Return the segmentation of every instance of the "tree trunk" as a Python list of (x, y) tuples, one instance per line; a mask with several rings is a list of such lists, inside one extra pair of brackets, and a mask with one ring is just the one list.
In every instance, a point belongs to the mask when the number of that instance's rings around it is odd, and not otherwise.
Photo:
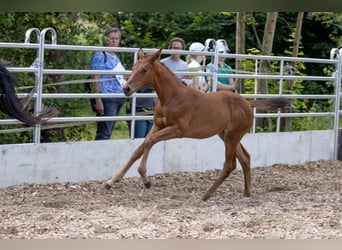
[[(236, 54), (244, 54), (246, 53), (246, 49), (245, 32), (246, 31), (245, 24), (245, 19), (246, 13), (244, 12), (239, 12), (237, 13), (236, 32)], [(245, 92), (244, 79), (237, 78), (235, 82), (236, 82), (236, 86), (237, 90), (240, 94)], [(240, 71), (244, 70), (243, 64), (243, 60), (241, 59), (236, 59), (235, 66), (235, 70), (236, 68), (237, 72), (242, 72)]]
[[(276, 27), (277, 18), (278, 16), (278, 12), (268, 12), (267, 15), (264, 31), (261, 50), (263, 56), (264, 55), (271, 55), (273, 46), (274, 35)], [(257, 89), (257, 93), (262, 94), (267, 94), (268, 92), (267, 80), (265, 79), (260, 79), (258, 82)], [(259, 72), (261, 74), (266, 74), (270, 72), (270, 65), (268, 60), (262, 60), (260, 61)], [(256, 126), (263, 127), (264, 125), (264, 119), (262, 118), (256, 120)], [(273, 129), (269, 127), (269, 130)]]
[[(262, 51), (262, 55), (271, 55), (273, 46), (274, 35), (276, 27), (276, 23), (278, 14), (278, 12), (268, 12), (265, 26), (262, 44), (261, 51)], [(265, 94), (269, 93), (268, 92), (267, 81), (266, 79), (261, 79), (258, 83), (257, 89), (258, 93)], [(269, 73), (270, 71), (270, 65), (268, 60), (263, 60), (260, 62), (259, 71), (261, 73)]]
[[(292, 53), (292, 57), (298, 57), (299, 48), (301, 39), (301, 32), (303, 20), (304, 12), (298, 12), (296, 27)], [(293, 89), (293, 80), (288, 80), (290, 81), (287, 81), (286, 87), (288, 91), (292, 91)], [(294, 61), (290, 63), (291, 67), (289, 73), (289, 74), (294, 73), (296, 68), (296, 62)]]
[[(299, 48), (301, 39), (301, 32), (304, 14), (304, 12), (298, 12), (298, 13), (295, 32), (295, 36), (293, 44), (292, 57), (298, 57)], [(280, 128), (281, 126), (281, 131), (291, 131), (291, 128), (292, 118), (290, 117), (286, 118), (282, 118)], [(294, 75), (296, 68), (296, 63), (297, 62), (293, 61), (286, 65), (288, 75)], [(293, 80), (287, 80), (286, 83), (286, 92), (288, 93), (292, 93), (293, 87)], [(290, 109), (283, 111), (286, 112), (291, 112), (291, 107), (288, 108)]]

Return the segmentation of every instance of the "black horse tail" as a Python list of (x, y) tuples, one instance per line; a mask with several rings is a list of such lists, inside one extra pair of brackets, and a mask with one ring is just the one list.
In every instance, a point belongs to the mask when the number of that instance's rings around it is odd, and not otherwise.
[(28, 111), (27, 112), (24, 108), (20, 103), (15, 91), (15, 86), (17, 86), (17, 82), (11, 73), (0, 63), (0, 111), (12, 117), (17, 119), (26, 124), (32, 126), (38, 124), (45, 124), (49, 119), (58, 115), (59, 111), (54, 107), (43, 107), (42, 112), (36, 116), (31, 115)]
[(289, 99), (281, 97), (277, 97), (279, 98), (262, 99), (250, 101), (250, 102), (253, 108), (254, 107), (265, 110), (276, 111), (279, 109), (284, 110), (284, 109), (292, 106), (291, 102)]

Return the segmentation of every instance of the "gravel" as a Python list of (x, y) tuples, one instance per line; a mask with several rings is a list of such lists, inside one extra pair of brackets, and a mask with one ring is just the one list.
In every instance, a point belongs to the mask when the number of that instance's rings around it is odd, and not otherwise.
[(218, 176), (220, 170), (201, 172), (181, 172), (151, 176), (152, 185), (151, 189), (145, 189), (139, 178), (125, 178), (110, 190), (101, 190), (102, 181), (71, 183), (57, 183), (44, 185), (24, 184), (0, 190), (0, 239), (65, 239), (69, 238), (90, 239), (342, 239), (342, 162), (333, 160), (322, 160), (298, 165), (277, 164), (267, 167), (260, 167), (252, 169), (252, 195), (248, 198), (243, 197), (243, 173), (239, 170), (235, 170), (218, 189), (208, 201), (202, 201), (201, 197)]

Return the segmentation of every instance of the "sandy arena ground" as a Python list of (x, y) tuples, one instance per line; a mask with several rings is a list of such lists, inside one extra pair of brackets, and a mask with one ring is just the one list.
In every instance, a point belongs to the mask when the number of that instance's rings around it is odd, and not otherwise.
[(0, 238), (49, 239), (81, 238), (94, 239), (100, 238), (123, 239), (192, 239), (196, 238), (209, 239), (342, 239), (342, 161), (313, 161), (302, 165), (274, 165), (270, 167), (256, 168), (252, 170), (252, 196), (248, 198), (243, 197), (243, 173), (236, 169), (207, 202), (202, 201), (201, 197), (218, 176), (220, 170), (197, 173), (186, 172), (151, 176), (152, 185), (151, 189), (144, 189), (139, 178), (125, 178), (112, 189), (107, 191), (101, 189), (102, 182), (60, 183), (45, 185), (27, 184), (0, 189)]

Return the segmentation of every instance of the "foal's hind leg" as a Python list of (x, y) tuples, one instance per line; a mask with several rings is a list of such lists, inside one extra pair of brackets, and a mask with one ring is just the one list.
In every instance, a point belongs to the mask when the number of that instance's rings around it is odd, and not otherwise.
[(239, 161), (242, 167), (244, 175), (245, 188), (244, 195), (245, 197), (249, 197), (251, 194), (251, 176), (250, 159), (250, 155), (240, 142), (237, 148), (237, 150), (236, 154)]
[(224, 138), (226, 159), (225, 160), (223, 169), (219, 177), (216, 181), (209, 189), (204, 195), (202, 198), (202, 200), (206, 201), (214, 192), (223, 182), (231, 173), (236, 167), (236, 157), (237, 143), (238, 145), (240, 139), (235, 136), (229, 136), (225, 134), (226, 135), (220, 135), (221, 138)]
[[(237, 147), (236, 153), (236, 157), (237, 157), (242, 167), (244, 175), (244, 182), (245, 186), (244, 195), (246, 197), (250, 197), (251, 193), (251, 176), (250, 159), (250, 155), (240, 142)], [(224, 131), (218, 134), (223, 141), (224, 141), (224, 135), (225, 137)]]

